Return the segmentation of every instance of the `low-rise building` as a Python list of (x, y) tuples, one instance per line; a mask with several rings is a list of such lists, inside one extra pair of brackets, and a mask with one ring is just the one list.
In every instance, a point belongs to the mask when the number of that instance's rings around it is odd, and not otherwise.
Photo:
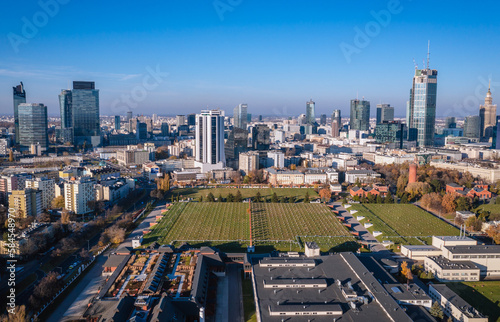
[(115, 203), (127, 197), (130, 192), (130, 185), (127, 183), (125, 178), (119, 178), (121, 179), (107, 180), (95, 185), (96, 197), (96, 201), (105, 200), (112, 202), (110, 203)]
[(125, 166), (141, 165), (150, 161), (150, 152), (146, 150), (123, 150), (121, 151), (117, 151), (117, 160), (120, 165)]
[(309, 169), (305, 171), (304, 176), (304, 183), (310, 185), (318, 183), (326, 183), (328, 179), (328, 176), (326, 172), (320, 169)]
[(444, 284), (429, 284), (429, 296), (443, 308), (443, 312), (448, 316), (452, 317), (453, 321), (474, 322), (487, 322), (488, 318), (483, 315)]
[(277, 185), (300, 185), (304, 184), (304, 175), (302, 172), (295, 170), (284, 170), (269, 168), (264, 169), (264, 173), (268, 180), (270, 184)]
[(349, 183), (354, 183), (358, 182), (363, 183), (368, 183), (373, 181), (381, 177), (382, 176), (378, 173), (374, 171), (370, 170), (350, 170), (352, 171), (347, 171), (345, 174), (345, 181)]
[(372, 186), (360, 187), (356, 186), (351, 188), (350, 190), (350, 194), (352, 197), (357, 196), (361, 198), (362, 197), (368, 197), (368, 195), (378, 196), (385, 197), (387, 194), (389, 190), (387, 186), (385, 186), (373, 184)]
[(425, 270), (433, 273), (436, 279), (444, 282), (457, 281), (478, 281), (480, 278), (480, 271), (479, 267), (470, 261), (464, 261), (454, 260), (452, 261), (445, 257), (440, 255), (438, 256), (431, 256), (425, 257), (424, 262), (424, 266)]

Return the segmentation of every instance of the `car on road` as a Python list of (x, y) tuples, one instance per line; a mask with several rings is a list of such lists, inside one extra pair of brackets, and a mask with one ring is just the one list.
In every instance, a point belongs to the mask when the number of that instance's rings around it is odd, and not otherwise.
[(72, 266), (71, 264), (69, 267), (70, 270), (74, 268), (73, 264)]

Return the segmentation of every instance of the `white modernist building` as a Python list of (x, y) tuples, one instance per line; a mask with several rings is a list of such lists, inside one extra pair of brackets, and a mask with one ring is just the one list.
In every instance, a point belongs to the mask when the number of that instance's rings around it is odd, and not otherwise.
[(463, 236), (433, 236), (432, 241), (432, 245), (427, 246), (423, 245), (414, 246), (402, 245), (401, 250), (402, 254), (412, 259), (423, 260), (426, 271), (431, 271), (439, 281), (476, 281), (482, 278), (500, 278), (500, 245), (477, 245), (477, 241), (471, 238)]
[(220, 110), (203, 110), (201, 113), (196, 115), (195, 148), (195, 166), (200, 167), (202, 172), (204, 173), (214, 169), (221, 169), (225, 167), (224, 140), (224, 112)]

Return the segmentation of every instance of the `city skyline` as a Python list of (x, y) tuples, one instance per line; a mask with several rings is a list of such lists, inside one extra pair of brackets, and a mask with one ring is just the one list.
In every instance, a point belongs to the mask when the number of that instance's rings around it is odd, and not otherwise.
[[(121, 9), (109, 3), (93, 9), (79, 3), (60, 4), (57, 11), (28, 38), (22, 33), (25, 22), (44, 9), (35, 3), (25, 5), (22, 12), (6, 10), (15, 13), (5, 18), (1, 28), (6, 37), (1, 46), (4, 60), (0, 64), (0, 114), (11, 114), (10, 87), (22, 80), (28, 89), (27, 102), (42, 102), (47, 106), (49, 115), (58, 115), (57, 96), (73, 80), (91, 80), (96, 82), (101, 90), (101, 115), (125, 115), (129, 107), (135, 113), (173, 115), (179, 107), (193, 114), (204, 108), (218, 108), (229, 111), (242, 102), (247, 103), (254, 115), (292, 116), (303, 113), (303, 103), (312, 97), (316, 103), (316, 113), (330, 115), (334, 109), (341, 109), (345, 116), (349, 109), (349, 102), (358, 93), (374, 104), (387, 103), (395, 107), (395, 117), (405, 116), (409, 79), (413, 72), (413, 58), (421, 69), (426, 53), (427, 40), (431, 40), (431, 66), (440, 71), (440, 86), (437, 104), (437, 116), (455, 115), (460, 117), (475, 114), (487, 91), (488, 78), (492, 79), (492, 95), (499, 86), (496, 77), (500, 68), (487, 62), (494, 61), (498, 45), (491, 41), (500, 29), (486, 21), (494, 21), (495, 2), (488, 3), (489, 10), (458, 4), (454, 6), (435, 5), (432, 11), (442, 19), (412, 14), (425, 4), (402, 1), (393, 7), (393, 2), (361, 5), (320, 3), (315, 5), (300, 5), (287, 9), (286, 19), (277, 15), (283, 9), (279, 2), (262, 6), (262, 2), (240, 3), (222, 12), (209, 3), (192, 8), (187, 4), (154, 4), (150, 7), (133, 10), (126, 4)], [(141, 86), (148, 75), (150, 82), (146, 94), (128, 103), (121, 98)], [(84, 30), (71, 23), (87, 13), (94, 15), (96, 21), (104, 21)], [(361, 44), (358, 31), (367, 28), (375, 28), (367, 34), (366, 44)], [(143, 10), (147, 10), (148, 20), (135, 19)], [(13, 43), (14, 35), (25, 38), (26, 42)], [(111, 9), (117, 15), (102, 19)], [(312, 74), (311, 80), (303, 81), (308, 74)], [(95, 46), (95, 51), (87, 51), (90, 45)], [(159, 14), (169, 18), (156, 19)], [(376, 74), (378, 82), (372, 82)]]

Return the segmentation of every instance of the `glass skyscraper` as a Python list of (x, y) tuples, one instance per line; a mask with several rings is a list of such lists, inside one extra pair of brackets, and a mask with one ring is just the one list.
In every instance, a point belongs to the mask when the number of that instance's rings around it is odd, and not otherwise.
[(315, 103), (312, 99), (308, 102), (306, 102), (306, 120), (305, 120), (307, 124), (314, 124), (315, 122)]
[(413, 84), (410, 93), (409, 107), (408, 111), (409, 115), (409, 129), (414, 128), (417, 132), (417, 146), (433, 146), (434, 142), (436, 107), (437, 83), (437, 70), (427, 69), (415, 69), (415, 74), (413, 78)]
[(26, 103), (26, 92), (24, 89), (23, 83), (21, 82), (20, 81), (20, 85), (13, 87), (13, 98), (14, 116), (15, 136), (15, 140), (16, 144), (19, 144), (19, 127), (18, 108), (19, 104), (24, 103)]
[(121, 119), (119, 115), (117, 115), (115, 116), (115, 120), (114, 124), (115, 122), (114, 128), (115, 126), (115, 130), (120, 130), (121, 126)]
[(350, 129), (354, 130), (365, 131), (369, 130), (370, 106), (370, 102), (364, 100), (353, 99), (350, 103)]
[(100, 141), (99, 96), (99, 90), (95, 90), (95, 82), (77, 81), (73, 81), (73, 90), (62, 90), (59, 96), (61, 119), (61, 125), (62, 131), (71, 131), (73, 143), (80, 145), (86, 140), (88, 144), (99, 145)]
[(247, 126), (248, 122), (247, 123), (248, 114), (247, 112), (248, 108), (247, 104), (240, 104), (234, 108), (233, 113), (234, 127), (242, 129), (247, 130)]
[(47, 115), (47, 107), (42, 104), (21, 103), (18, 107), (19, 127), (19, 144), (23, 147), (31, 147), (32, 144), (40, 144), (42, 152), (48, 149), (48, 137), (47, 130), (48, 126)]
[(471, 115), (473, 116), (468, 116), (465, 118), (464, 125), (464, 131), (463, 135), (464, 137), (473, 138), (480, 138), (480, 131), (481, 121), (479, 116), (477, 115)]
[(382, 123), (385, 121), (393, 121), (394, 119), (394, 107), (391, 107), (390, 104), (377, 104), (377, 109), (376, 124)]
[(339, 133), (342, 127), (341, 116), (341, 110), (337, 110), (334, 110), (332, 114), (332, 136), (334, 137), (338, 137), (339, 135)]

